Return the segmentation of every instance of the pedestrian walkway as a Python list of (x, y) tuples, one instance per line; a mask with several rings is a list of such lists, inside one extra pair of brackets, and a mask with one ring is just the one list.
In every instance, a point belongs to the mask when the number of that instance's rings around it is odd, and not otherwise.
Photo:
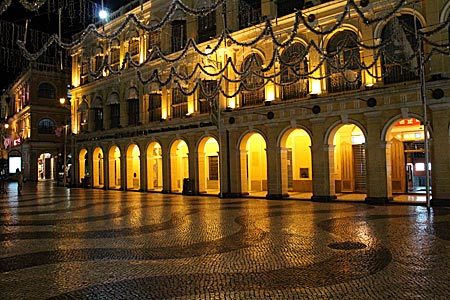
[(428, 209), (420, 205), (373, 206), (358, 202), (315, 203), (311, 201), (257, 199), (253, 198), (221, 199), (217, 197), (159, 194), (58, 187), (50, 182), (25, 183), (22, 195), (18, 196), (15, 182), (6, 186), (8, 193), (0, 202), (0, 298), (4, 300), (15, 299), (289, 299), (448, 299), (450, 292), (450, 208), (441, 207)]
[[(427, 205), (426, 196), (424, 192), (420, 193), (410, 194), (397, 194), (393, 196), (392, 204), (398, 204), (421, 205)], [(364, 202), (368, 194), (362, 193), (337, 193), (335, 202), (336, 201)], [(298, 200), (310, 200), (314, 193), (308, 192), (290, 192), (289, 195), (289, 199)], [(258, 192), (254, 192), (250, 193), (249, 197), (260, 198), (265, 198), (267, 194), (267, 191), (262, 191)]]

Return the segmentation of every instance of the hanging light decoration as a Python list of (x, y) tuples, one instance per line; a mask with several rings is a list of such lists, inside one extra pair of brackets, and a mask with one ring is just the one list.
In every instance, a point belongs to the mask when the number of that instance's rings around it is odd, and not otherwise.
[[(350, 16), (350, 12), (354, 13), (367, 25), (391, 19), (405, 5), (404, 1), (397, 1), (392, 9), (367, 17), (360, 8), (365, 8), (370, 4), (369, 0), (360, 0), (359, 5), (353, 0), (347, 0), (344, 11), (336, 17), (337, 22), (329, 26), (325, 29), (316, 27), (317, 16), (312, 13), (305, 17), (301, 11), (297, 11), (294, 15), (292, 27), (283, 40), (276, 36), (271, 20), (266, 20), (262, 27), (255, 27), (255, 30), (261, 30), (250, 40), (240, 41), (226, 27), (213, 42), (205, 48), (199, 47), (194, 39), (189, 39), (184, 47), (175, 54), (165, 55), (158, 46), (154, 45), (151, 52), (143, 62), (135, 62), (128, 52), (125, 56), (122, 65), (122, 70), (126, 66), (135, 68), (139, 80), (144, 84), (154, 82), (163, 87), (173, 80), (194, 81), (200, 73), (217, 79), (217, 88), (212, 91), (216, 94), (220, 93), (226, 97), (233, 97), (243, 89), (242, 82), (250, 76), (257, 76), (264, 79), (264, 85), (270, 82), (276, 85), (281, 85), (275, 78), (281, 75), (281, 71), (275, 71), (269, 75), (264, 75), (271, 70), (277, 60), (298, 78), (308, 78), (322, 80), (330, 75), (314, 76), (315, 72), (326, 65), (344, 74), (346, 66), (335, 65), (333, 56), (329, 55), (312, 40), (308, 42), (306, 53), (316, 51), (320, 59), (316, 66), (307, 72), (297, 70), (296, 64), (284, 62), (280, 59), (279, 48), (283, 49), (291, 45), (301, 29), (306, 28), (318, 36), (325, 36), (333, 33), (343, 25), (345, 19)], [(218, 0), (207, 7), (191, 8), (179, 0), (172, 0), (164, 16), (159, 23), (146, 25), (134, 14), (129, 14), (115, 31), (107, 32), (100, 30), (93, 24), (88, 25), (78, 36), (76, 40), (66, 44), (58, 35), (52, 35), (37, 52), (32, 53), (27, 50), (25, 41), (16, 41), (26, 59), (33, 61), (37, 59), (42, 55), (54, 44), (68, 51), (81, 47), (88, 37), (95, 37), (100, 40), (111, 41), (118, 38), (131, 26), (147, 34), (158, 32), (170, 23), (173, 15), (177, 12), (198, 16), (206, 16), (221, 6), (223, 10), (226, 4), (226, 0)], [(180, 74), (175, 68), (171, 67), (169, 72), (164, 75), (161, 66), (152, 63), (156, 57), (163, 63), (169, 64), (180, 62), (186, 58), (188, 51), (193, 50), (199, 55), (205, 57), (215, 53), (221, 48), (222, 42), (226, 41), (227, 46), (253, 47), (269, 37), (274, 45), (269, 62), (258, 72), (254, 72), (247, 69), (241, 70), (229, 57), (222, 67), (214, 71), (210, 71), (200, 63), (196, 63), (191, 74)], [(386, 46), (393, 41), (388, 39), (382, 43), (375, 43), (372, 47), (355, 39), (355, 43), (362, 49), (373, 51), (373, 61), (369, 64), (357, 62), (359, 68), (375, 78), (382, 78), (371, 73), (373, 68), (385, 52)], [(431, 46), (430, 55), (424, 59), (428, 61), (433, 53), (449, 54), (449, 44), (432, 42), (428, 37), (441, 30), (445, 30), (450, 23), (450, 19), (432, 30), (419, 32), (423, 41)], [(114, 72), (105, 55), (101, 68), (93, 71), (88, 58), (89, 74), (96, 79), (101, 75), (101, 70), (108, 70), (111, 75), (119, 74), (120, 70)], [(236, 92), (229, 94), (222, 90), (221, 84), (224, 80), (228, 82), (239, 83)], [(180, 91), (186, 95), (190, 95), (202, 86), (195, 83), (191, 89), (186, 89), (180, 86)], [(343, 76), (344, 80), (349, 81), (360, 80), (360, 77), (350, 78)], [(140, 69), (146, 67), (145, 73), (149, 75), (145, 79)], [(33, 7), (46, 2), (41, 0), (28, 7)], [(229, 76), (227, 70), (231, 70), (234, 74), (233, 79)], [(392, 62), (400, 64), (405, 63), (392, 58)], [(343, 54), (344, 49), (338, 49), (338, 54)]]

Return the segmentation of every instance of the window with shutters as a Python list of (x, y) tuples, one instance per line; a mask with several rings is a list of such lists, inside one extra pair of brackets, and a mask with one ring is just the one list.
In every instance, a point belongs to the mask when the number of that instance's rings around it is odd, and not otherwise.
[(128, 99), (128, 125), (138, 125), (139, 119), (139, 99)]
[(160, 121), (162, 116), (161, 113), (161, 98), (162, 98), (161, 94), (156, 93), (152, 93), (150, 94), (149, 95), (149, 121), (151, 122)]
[(95, 130), (98, 131), (102, 130), (103, 128), (103, 108), (95, 108), (94, 111), (94, 116)]
[[(161, 45), (160, 32), (150, 32), (148, 36), (148, 42), (147, 49), (148, 55), (152, 55), (151, 54), (153, 51), (154, 47), (157, 48), (159, 48), (161, 51)], [(151, 60), (158, 58), (158, 55), (154, 54), (153, 55), (151, 59), (153, 59)]]
[(120, 104), (110, 104), (110, 128), (118, 128), (120, 124)]
[(185, 117), (188, 111), (188, 99), (186, 95), (182, 94), (182, 93), (178, 88), (174, 88), (173, 90), (172, 88), (172, 102), (171, 117), (174, 118), (180, 118)]
[(209, 13), (210, 14), (199, 16), (198, 19), (198, 43), (204, 42), (207, 41), (216, 36), (216, 13), (217, 12), (213, 11)]
[(241, 29), (249, 27), (253, 25), (258, 24), (261, 22), (261, 0), (239, 0), (239, 29)]
[(186, 20), (174, 20), (176, 21), (172, 21), (172, 31), (171, 44), (171, 48), (172, 52), (176, 52), (182, 49), (183, 49), (186, 44), (187, 39), (186, 38)]

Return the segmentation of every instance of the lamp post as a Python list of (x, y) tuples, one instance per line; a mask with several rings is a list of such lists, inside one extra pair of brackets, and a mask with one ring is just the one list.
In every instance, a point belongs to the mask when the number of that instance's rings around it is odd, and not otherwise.
[[(67, 144), (68, 126), (69, 126), (66, 121), (64, 125), (63, 124), (64, 132), (64, 137), (63, 156), (63, 186), (66, 187), (67, 183)], [(61, 105), (65, 107), (66, 109), (66, 99), (64, 98), (60, 98), (59, 100)]]
[(426, 195), (426, 201), (427, 209), (429, 210), (431, 205), (430, 201), (431, 196), (430, 191), (429, 156), (429, 149), (428, 128), (429, 124), (428, 120), (427, 111), (428, 108), (426, 92), (426, 84), (424, 55), (422, 47), (423, 47), (423, 41), (420, 36), (420, 42), (418, 48), (419, 61), (420, 71), (419, 69), (420, 75), (420, 80), (421, 86), (420, 93), (422, 101), (423, 107), (423, 119), (424, 143), (425, 165), (425, 173)]
[(20, 171), (23, 172), (25, 168), (24, 165), (24, 160), (23, 145), (24, 141), (25, 143), (25, 139), (27, 136), (25, 131), (27, 128), (25, 127), (18, 131), (17, 132), (20, 138), (20, 148), (21, 162)]

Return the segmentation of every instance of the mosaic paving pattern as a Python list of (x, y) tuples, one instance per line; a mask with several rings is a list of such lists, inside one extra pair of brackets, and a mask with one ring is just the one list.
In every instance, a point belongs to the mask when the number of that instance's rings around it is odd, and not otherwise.
[(308, 201), (271, 201), (260, 199), (232, 199), (84, 189), (67, 189), (44, 183), (25, 185), (24, 196), (17, 196), (13, 183), (9, 185), (8, 196), (0, 201), (0, 299), (315, 299), (447, 299), (450, 294), (450, 210), (445, 208), (428, 209), (420, 206), (370, 206), (360, 203), (315, 203)]

